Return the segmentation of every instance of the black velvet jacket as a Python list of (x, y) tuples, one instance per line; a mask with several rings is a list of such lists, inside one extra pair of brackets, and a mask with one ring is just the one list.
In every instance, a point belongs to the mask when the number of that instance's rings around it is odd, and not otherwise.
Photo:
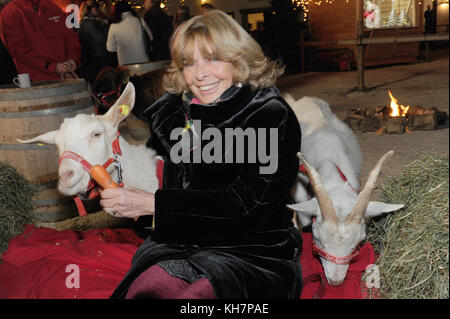
[[(298, 160), (296, 153), (300, 150), (301, 134), (296, 116), (274, 86), (256, 92), (245, 86), (238, 88), (233, 86), (224, 93), (219, 101), (210, 105), (190, 104), (180, 95), (166, 94), (144, 112), (151, 125), (151, 137), (147, 145), (156, 150), (165, 159), (163, 187), (155, 193), (155, 229), (134, 256), (131, 269), (112, 297), (124, 297), (131, 282), (146, 269), (161, 260), (184, 258), (212, 282), (217, 298), (298, 298), (301, 290), (301, 270), (299, 260), (302, 245), (300, 233), (292, 224), (292, 212), (286, 208), (289, 198), (289, 192), (296, 179), (298, 168)], [(267, 129), (266, 139), (260, 139), (267, 145), (266, 152), (268, 156), (270, 143), (277, 143), (278, 149), (274, 154), (278, 168), (269, 174), (262, 174), (260, 168), (269, 165), (256, 156), (256, 162), (246, 157), (246, 163), (228, 163), (224, 158), (229, 150), (222, 145), (222, 162), (205, 163), (203, 158), (199, 163), (175, 162), (171, 160), (170, 151), (180, 139), (170, 139), (173, 128), (185, 128), (188, 120), (202, 120), (184, 134), (200, 136), (208, 128), (217, 128), (225, 136), (226, 128), (255, 129), (259, 138), (261, 129)], [(270, 128), (277, 128), (277, 134), (271, 137), (268, 132)], [(207, 147), (208, 139), (203, 138), (200, 148)]]

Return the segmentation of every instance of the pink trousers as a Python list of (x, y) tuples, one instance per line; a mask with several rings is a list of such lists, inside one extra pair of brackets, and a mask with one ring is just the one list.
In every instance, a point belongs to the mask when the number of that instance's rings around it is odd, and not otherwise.
[(190, 284), (186, 281), (170, 275), (162, 268), (158, 265), (154, 265), (145, 271), (136, 278), (131, 285), (126, 296), (127, 299), (215, 299), (215, 295), (213, 287), (207, 278), (201, 278)]

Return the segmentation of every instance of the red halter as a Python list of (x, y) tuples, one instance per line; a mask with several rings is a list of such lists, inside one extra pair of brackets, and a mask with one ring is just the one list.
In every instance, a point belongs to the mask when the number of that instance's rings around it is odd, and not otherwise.
[(313, 253), (324, 258), (329, 261), (333, 263), (343, 265), (348, 264), (359, 255), (359, 245), (354, 251), (354, 252), (347, 256), (341, 257), (335, 256), (329, 253), (323, 249), (317, 246), (314, 239), (312, 241), (313, 249)]
[[(106, 93), (100, 92), (96, 94), (92, 94), (96, 99), (99, 102), (104, 106), (109, 109), (120, 96), (121, 95), (122, 83), (120, 83), (116, 89)], [(115, 94), (113, 103), (109, 103), (105, 98)]]
[[(117, 155), (122, 155), (122, 152), (120, 148), (119, 139), (120, 134), (117, 131), (117, 138), (112, 142), (112, 146), (114, 157), (110, 158), (102, 165), (105, 169), (109, 167), (112, 163), (117, 162), (116, 166), (117, 165), (119, 173), (119, 186), (123, 186), (121, 172), (121, 168), (119, 160)], [(71, 151), (66, 151), (60, 156), (59, 163), (60, 166), (62, 160), (66, 158), (79, 162), (87, 173), (90, 174), (90, 169), (92, 166), (88, 161), (78, 154)], [(86, 192), (89, 199), (94, 199), (99, 196), (98, 190), (95, 187), (95, 181), (91, 178), (88, 185)], [(80, 216), (86, 216), (87, 212), (83, 204), (79, 195), (73, 196), (73, 197)]]

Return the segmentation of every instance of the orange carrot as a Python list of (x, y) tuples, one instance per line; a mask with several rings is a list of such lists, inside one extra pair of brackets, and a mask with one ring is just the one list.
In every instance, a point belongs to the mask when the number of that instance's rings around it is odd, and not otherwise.
[(100, 165), (95, 165), (91, 167), (90, 172), (90, 173), (92, 177), (103, 189), (118, 188), (119, 186), (113, 181), (108, 173), (104, 167)]
[[(113, 181), (108, 173), (104, 167), (100, 165), (95, 165), (91, 167), (90, 172), (91, 177), (104, 189), (116, 188), (120, 187)], [(134, 221), (136, 222), (139, 217), (133, 217)]]

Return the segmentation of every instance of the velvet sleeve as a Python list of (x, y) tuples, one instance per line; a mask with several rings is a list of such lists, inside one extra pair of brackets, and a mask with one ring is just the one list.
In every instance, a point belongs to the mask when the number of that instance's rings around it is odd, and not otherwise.
[(267, 174), (261, 174), (260, 170), (261, 164), (243, 164), (234, 181), (225, 188), (216, 190), (176, 189), (166, 189), (158, 190), (155, 195), (155, 227), (159, 239), (169, 242), (180, 242), (198, 244), (220, 242), (241, 237), (258, 230), (284, 208), (288, 198), (290, 189), (295, 181), (298, 169), (298, 159), (295, 154), (300, 150), (301, 135), (298, 122), (287, 104), (280, 99), (273, 99), (246, 120), (245, 127), (262, 128), (278, 128), (276, 139), (266, 143), (277, 141), (278, 145), (278, 150), (275, 155), (277, 160), (277, 168), (274, 172)]

